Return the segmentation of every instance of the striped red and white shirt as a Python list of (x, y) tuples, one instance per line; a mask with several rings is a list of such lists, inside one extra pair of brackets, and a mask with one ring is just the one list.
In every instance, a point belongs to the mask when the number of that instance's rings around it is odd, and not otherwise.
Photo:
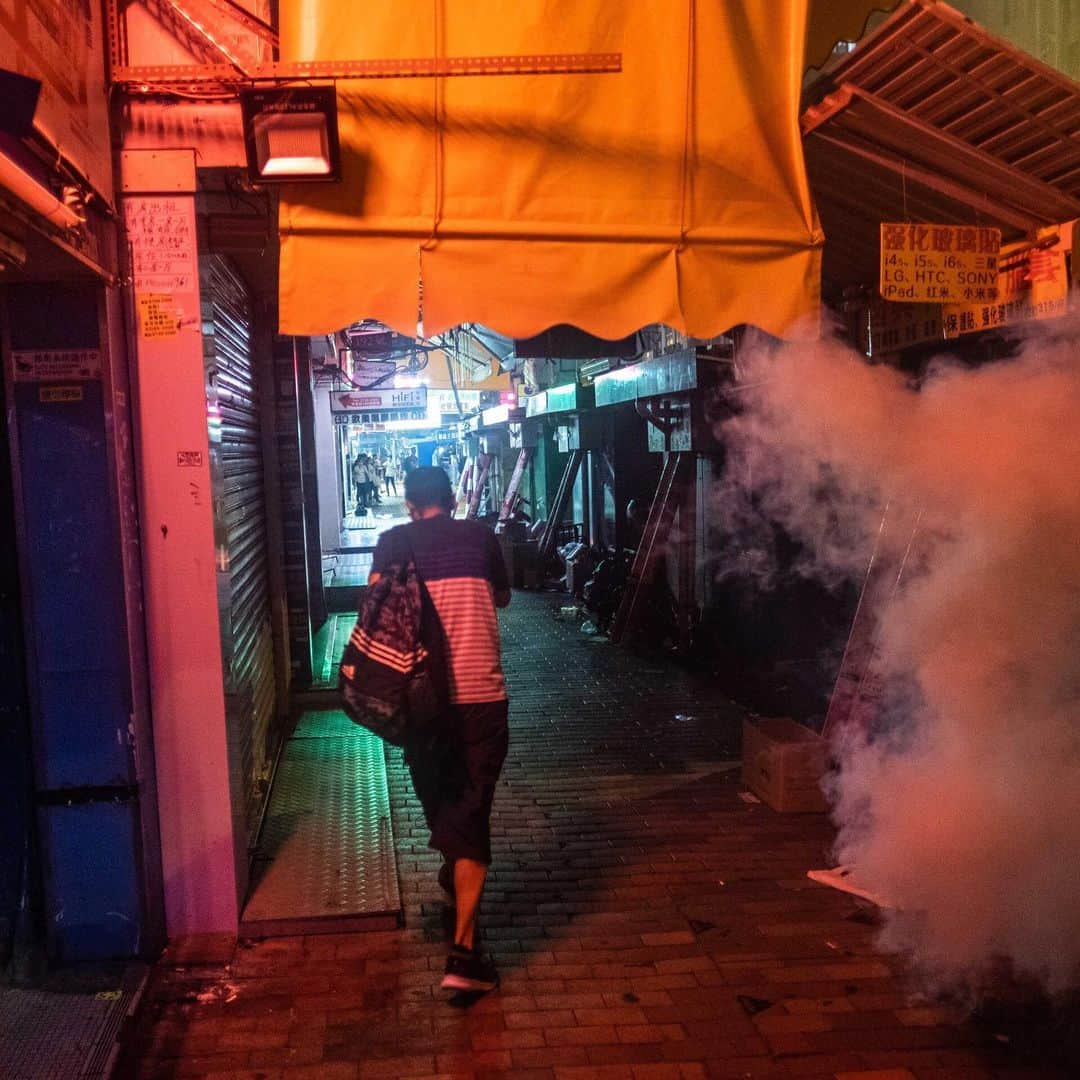
[(391, 529), (380, 537), (373, 558), (372, 573), (384, 574), (390, 566), (406, 559), (411, 548), (419, 574), (428, 590), (445, 635), (450, 704), (467, 704), (505, 700), (506, 691), (500, 658), (499, 634), (494, 597), (496, 592), (509, 590), (509, 580), (500, 548), (492, 530), (479, 522), (453, 519), (443, 513)]

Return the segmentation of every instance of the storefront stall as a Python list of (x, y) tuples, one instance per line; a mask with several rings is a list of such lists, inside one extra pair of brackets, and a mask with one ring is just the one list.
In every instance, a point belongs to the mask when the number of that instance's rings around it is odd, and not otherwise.
[(663, 457), (661, 472), (636, 549), (628, 584), (612, 627), (612, 638), (618, 642), (635, 632), (660, 578), (674, 593), (679, 650), (688, 654), (707, 593), (707, 500), (713, 460), (721, 451), (714, 430), (718, 420), (720, 378), (730, 368), (713, 358), (701, 356), (691, 347), (596, 376), (594, 387), (597, 409), (612, 409), (631, 404), (646, 427), (649, 454)]

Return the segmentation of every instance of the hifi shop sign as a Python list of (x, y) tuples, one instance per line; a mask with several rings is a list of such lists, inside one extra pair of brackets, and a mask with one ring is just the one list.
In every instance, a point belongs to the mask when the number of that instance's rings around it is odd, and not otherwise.
[(341, 391), (331, 392), (331, 409), (336, 424), (384, 423), (399, 420), (422, 420), (426, 418), (428, 404), (426, 387), (403, 389), (388, 388), (382, 389)]

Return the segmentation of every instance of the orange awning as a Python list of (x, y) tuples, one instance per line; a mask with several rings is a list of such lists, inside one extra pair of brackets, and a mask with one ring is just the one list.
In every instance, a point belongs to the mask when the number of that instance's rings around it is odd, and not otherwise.
[(571, 323), (601, 337), (619, 338), (650, 322), (663, 322), (697, 337), (710, 337), (744, 321), (780, 335), (816, 329), (821, 236), (808, 192), (797, 126), (806, 0), (629, 0), (616, 4), (581, 0), (397, 0), (284, 0), (281, 7), (282, 60), (394, 58), (572, 52), (622, 52), (622, 73), (338, 82), (344, 180), (339, 184), (286, 186), (281, 203), (281, 331), (323, 334), (368, 316), (412, 335), (421, 309), (426, 334), (475, 321), (515, 337), (530, 336), (556, 323)]

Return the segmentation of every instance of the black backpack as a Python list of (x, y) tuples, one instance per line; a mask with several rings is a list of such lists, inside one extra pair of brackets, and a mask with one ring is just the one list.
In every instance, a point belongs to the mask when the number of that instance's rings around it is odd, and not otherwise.
[(438, 734), (440, 718), (445, 711), (447, 698), (442, 630), (429, 595), (417, 572), (412, 552), (401, 563), (391, 565), (375, 584), (367, 588), (353, 631), (343, 655), (339, 671), (339, 686), (345, 712), (356, 723), (396, 746), (425, 741)]

